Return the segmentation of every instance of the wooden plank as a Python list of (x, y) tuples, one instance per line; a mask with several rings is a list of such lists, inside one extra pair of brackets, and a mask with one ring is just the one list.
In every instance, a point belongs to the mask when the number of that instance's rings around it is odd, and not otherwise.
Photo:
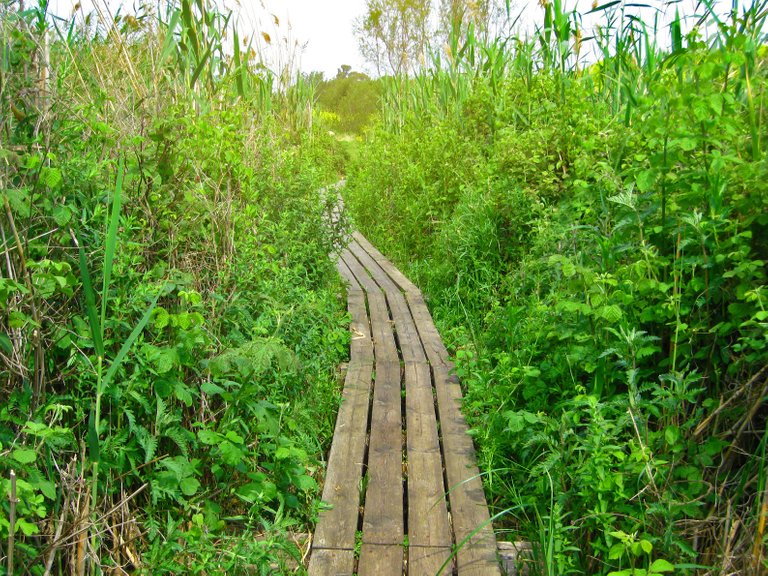
[(409, 293), (405, 295), (422, 341), (423, 346), (429, 361), (432, 365), (447, 364), (450, 362), (448, 352), (444, 345), (422, 296), (420, 293), (414, 294)]
[(347, 286), (347, 293), (363, 291), (361, 287), (348, 267), (344, 262), (340, 256), (336, 261), (336, 267), (342, 279)]
[(425, 547), (437, 546), (450, 547), (452, 542), (451, 531), (445, 499), (446, 491), (443, 485), (441, 456), (439, 452), (409, 453), (408, 468), (408, 540), (410, 545)]
[(313, 549), (308, 570), (308, 576), (352, 576), (354, 572), (354, 550), (343, 550)]
[(371, 256), (356, 243), (352, 243), (348, 249), (357, 259), (384, 293), (386, 294), (387, 300), (395, 326), (402, 356), (405, 362), (424, 362), (426, 358), (418, 331), (405, 298), (392, 280)]
[(362, 248), (372, 256), (377, 263), (382, 267), (398, 286), (400, 290), (406, 293), (412, 292), (416, 293), (420, 293), (419, 289), (377, 249), (363, 236), (358, 232), (354, 232), (352, 238), (359, 243)]
[(425, 363), (427, 359), (422, 344), (419, 334), (405, 299), (399, 292), (394, 294), (388, 294), (387, 298), (397, 334), (400, 349), (404, 362), (409, 363)]
[(374, 387), (367, 474), (367, 488), (365, 496), (363, 522), (363, 543), (378, 544), (402, 544), (404, 532), (402, 462), (401, 380), (399, 362), (380, 362), (377, 357)]
[(500, 575), (500, 570), (496, 554), (496, 542), (476, 461), (473, 444), (465, 421), (459, 409), (459, 402), (455, 396), (457, 384), (444, 367), (434, 367), (435, 388), (437, 395), (437, 405), (443, 443), (443, 453), (448, 485), (451, 516), (456, 544), (460, 545), (467, 539), (457, 553), (458, 575), (463, 576)]
[(349, 293), (348, 298), (348, 310), (351, 315), (351, 320), (350, 329), (351, 333), (350, 350), (350, 357), (351, 361), (360, 360), (374, 360), (374, 355), (373, 342), (370, 329), (370, 323), (366, 307), (366, 299), (363, 292)]
[(381, 290), (353, 255), (347, 251), (343, 255), (344, 261), (360, 284), (366, 290), (372, 337), (374, 344), (374, 352), (377, 359), (381, 358), (390, 361), (398, 358), (397, 350), (386, 300)]
[(350, 246), (341, 252), (341, 259), (352, 273), (355, 279), (363, 290), (369, 295), (380, 292), (380, 288), (366, 271), (355, 255), (350, 251), (354, 244), (350, 244)]
[(443, 479), (443, 467), (438, 436), (430, 370), (427, 364), (405, 365), (406, 406), (408, 517), (409, 545), (417, 547), (439, 547), (450, 548), (452, 541), (451, 531), (445, 497), (447, 492)]
[(351, 362), (345, 380), (342, 403), (339, 410), (328, 465), (323, 492), (323, 500), (332, 507), (321, 511), (313, 542), (313, 549), (333, 548), (355, 549), (355, 535), (359, 522), (359, 487), (363, 472), (372, 370), (373, 366), (371, 362)]
[(412, 576), (432, 576), (437, 575), (442, 565), (447, 564), (439, 574), (443, 576), (448, 576), (453, 574), (453, 561), (445, 562), (449, 559), (451, 551), (450, 547), (420, 547), (409, 544), (408, 552), (407, 573)]
[(431, 375), (429, 365), (423, 364), (406, 364), (404, 370), (406, 393), (406, 424), (408, 452), (436, 452), (440, 451)]
[(389, 545), (363, 544), (358, 565), (358, 576), (402, 576), (403, 572), (404, 554), (402, 542), (396, 545)]

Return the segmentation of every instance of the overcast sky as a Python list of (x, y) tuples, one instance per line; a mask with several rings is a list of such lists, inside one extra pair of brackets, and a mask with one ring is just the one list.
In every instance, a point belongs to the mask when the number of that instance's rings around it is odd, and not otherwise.
[[(356, 70), (364, 70), (364, 62), (359, 53), (353, 33), (353, 21), (363, 13), (366, 0), (216, 0), (220, 3), (233, 10), (241, 20), (241, 28), (245, 34), (267, 32), (273, 42), (287, 42), (292, 46), (297, 46), (301, 53), (301, 69), (305, 71), (323, 71), (327, 77), (333, 77), (341, 64), (348, 64)], [(50, 0), (50, 12), (68, 19), (75, 4), (80, 4), (86, 13), (92, 11), (94, 0)], [(139, 4), (141, 0), (106, 0), (113, 11), (122, 3), (126, 11)], [(277, 16), (279, 26), (275, 25), (272, 15)], [(103, 7), (105, 0), (98, 0)]]
[[(293, 52), (300, 52), (301, 68), (304, 72), (323, 71), (327, 79), (333, 77), (341, 64), (348, 64), (355, 70), (366, 71), (365, 63), (359, 53), (353, 31), (353, 21), (364, 13), (365, 0), (216, 0), (232, 10), (240, 17), (242, 34), (258, 34), (266, 31), (274, 43), (294, 48)], [(539, 0), (513, 0), (514, 13), (523, 12), (521, 23), (532, 28), (532, 22), (539, 22), (542, 18)], [(76, 0), (50, 0), (50, 9), (52, 13), (69, 18)], [(141, 4), (141, 0), (97, 0), (103, 5), (106, 1), (114, 10), (119, 4), (124, 4), (128, 12), (132, 6)], [(592, 7), (592, 0), (570, 0), (565, 5), (577, 8), (582, 14)], [(695, 0), (683, 0), (677, 5), (683, 14), (693, 14)], [(82, 8), (87, 12), (93, 10), (93, 0), (81, 0)], [(583, 22), (585, 29), (585, 36), (590, 33), (591, 21), (586, 16)], [(661, 6), (669, 3), (663, 0), (644, 0), (649, 4)], [(666, 22), (674, 15), (674, 8), (667, 9)], [(661, 39), (668, 37), (668, 33), (664, 31)], [(724, 4), (724, 0), (716, 0), (716, 4)], [(276, 27), (273, 14), (280, 23)], [(153, 5), (155, 0), (149, 0)]]

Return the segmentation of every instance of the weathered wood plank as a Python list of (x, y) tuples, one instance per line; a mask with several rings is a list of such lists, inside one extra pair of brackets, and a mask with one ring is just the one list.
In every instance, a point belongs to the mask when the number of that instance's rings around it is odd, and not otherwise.
[(437, 429), (437, 425), (429, 366), (425, 364), (405, 365), (407, 460), (408, 518), (409, 545), (417, 547), (450, 547), (452, 542), (451, 531), (445, 497), (447, 491), (443, 481), (443, 469)]
[(340, 256), (336, 261), (336, 267), (342, 279), (347, 287), (347, 294), (364, 291), (346, 264)]
[(449, 492), (450, 509), (456, 545), (463, 544), (457, 554), (458, 575), (463, 576), (480, 576), (501, 574), (496, 554), (496, 542), (475, 457), (474, 447), (465, 421), (460, 411), (455, 389), (459, 386), (443, 366), (434, 367), (435, 386), (438, 400), (437, 404), (443, 444), (443, 453)]
[(402, 431), (401, 408), (401, 382), (399, 362), (388, 362), (380, 363), (377, 359), (374, 389), (367, 473), (367, 490), (365, 496), (363, 520), (363, 542), (374, 544), (402, 544), (404, 533), (403, 488), (402, 473)]
[(358, 242), (364, 250), (370, 254), (374, 259), (387, 273), (398, 286), (402, 292), (408, 293), (411, 292), (421, 294), (420, 290), (376, 248), (363, 236), (358, 232), (354, 232), (352, 236), (354, 240)]
[(400, 351), (405, 362), (425, 362), (426, 358), (420, 337), (409, 307), (405, 298), (401, 293), (398, 287), (376, 261), (358, 244), (354, 242), (349, 247), (350, 252), (354, 255), (380, 288), (386, 295), (392, 318), (394, 322), (400, 347)]
[(363, 544), (358, 565), (358, 576), (400, 576), (403, 574), (404, 552), (402, 543), (394, 545)]
[(384, 294), (360, 263), (352, 254), (347, 251), (341, 256), (360, 284), (366, 290), (372, 338), (374, 343), (374, 353), (377, 360), (392, 361), (399, 359), (391, 323), (389, 312)]
[(445, 562), (449, 559), (451, 551), (450, 547), (424, 547), (414, 546), (410, 544), (408, 550), (407, 573), (412, 576), (435, 576), (444, 564), (447, 564), (439, 574), (443, 576), (448, 576), (453, 574), (453, 562)]
[(450, 364), (449, 355), (444, 345), (421, 293), (412, 294), (407, 292), (406, 298), (419, 333), (427, 356), (431, 365)]
[(352, 576), (354, 572), (354, 550), (343, 550), (313, 549), (310, 564), (308, 570), (308, 576)]
[(440, 451), (430, 367), (424, 363), (419, 364), (406, 364), (404, 370), (406, 394), (406, 423), (408, 452), (436, 452)]
[(369, 321), (367, 314), (365, 296), (361, 292), (356, 294), (350, 294), (348, 304), (348, 310), (352, 317), (350, 327), (351, 334), (350, 349), (350, 357), (352, 360), (367, 361), (373, 361), (374, 357), (374, 350)]
[(423, 547), (437, 546), (450, 547), (452, 539), (445, 499), (446, 492), (443, 487), (442, 476), (442, 464), (439, 452), (409, 453), (408, 468), (408, 540), (411, 545)]
[[(356, 233), (336, 265), (348, 286), (348, 308), (353, 318), (350, 371), (358, 372), (360, 365), (374, 366), (373, 396), (364, 510), (363, 517), (363, 545), (357, 569), (359, 575), (401, 575), (404, 564), (403, 454), (401, 400), (401, 356), (405, 382), (408, 538), (407, 574), (434, 574), (449, 557), (452, 544), (462, 546), (443, 572), (469, 576), (499, 575), (500, 571), (496, 555), (496, 544), (478, 471), (472, 440), (460, 409), (461, 391), (446, 349), (418, 288), (362, 236)], [(323, 511), (313, 546), (310, 574), (348, 574), (350, 551), (354, 549), (355, 531), (350, 531), (351, 521), (344, 521), (333, 529), (320, 527), (331, 511)], [(354, 485), (355, 528), (362, 462), (349, 476), (331, 473), (332, 461), (351, 457), (334, 455), (337, 442), (335, 436), (324, 494), (326, 501)], [(338, 417), (367, 420), (369, 414), (343, 407), (348, 402), (345, 384), (345, 400)], [(330, 550), (327, 544), (335, 529), (344, 533), (342, 550)], [(337, 434), (359, 443), (360, 423), (352, 434), (337, 423)], [(351, 512), (339, 505), (339, 514), (352, 519)], [(350, 401), (362, 401), (350, 387)], [(368, 392), (372, 387), (369, 373)], [(446, 498), (450, 504), (450, 521)]]
[(350, 360), (373, 360), (373, 343), (370, 330), (370, 322), (367, 310), (365, 293), (346, 263), (340, 258), (336, 263), (338, 271), (347, 284), (347, 308), (351, 316), (351, 322), (350, 329), (351, 333), (350, 354)]
[(354, 549), (359, 517), (359, 484), (362, 476), (366, 443), (368, 414), (372, 371), (373, 367), (371, 362), (351, 362), (345, 380), (342, 403), (339, 409), (323, 492), (323, 500), (332, 508), (321, 511), (313, 542), (313, 549), (336, 548)]

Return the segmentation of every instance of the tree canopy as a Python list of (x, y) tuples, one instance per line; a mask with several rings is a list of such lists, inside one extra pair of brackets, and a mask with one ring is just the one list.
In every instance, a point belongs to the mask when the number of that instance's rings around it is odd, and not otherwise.
[(378, 75), (386, 74), (407, 75), (416, 72), (423, 64), (430, 34), (429, 23), (432, 5), (430, 0), (366, 0), (366, 11), (355, 23), (355, 33), (358, 38), (361, 54), (373, 65)]

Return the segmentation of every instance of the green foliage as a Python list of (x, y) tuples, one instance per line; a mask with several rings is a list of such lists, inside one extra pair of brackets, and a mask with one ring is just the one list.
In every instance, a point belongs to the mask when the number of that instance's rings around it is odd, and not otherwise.
[[(710, 12), (704, 18), (720, 31), (705, 42), (695, 30), (683, 36), (679, 15), (672, 27), (673, 44), (667, 53), (658, 47), (655, 34), (622, 3), (609, 3), (596, 9), (606, 20), (595, 40), (603, 58), (583, 71), (576, 60), (580, 47), (579, 19), (561, 3), (544, 3), (543, 25), (531, 43), (491, 40), (483, 44), (471, 35), (449, 37), (450, 54), (416, 79), (392, 79), (384, 93), (382, 120), (349, 172), (346, 200), (363, 232), (407, 270), (425, 291), (441, 329), (455, 352), (458, 374), (466, 388), (464, 409), (472, 424), (490, 501), (498, 511), (510, 511), (503, 523), (534, 542), (539, 573), (635, 574), (686, 573), (706, 565), (747, 571), (760, 563), (759, 481), (763, 446), (765, 365), (768, 358), (765, 305), (766, 211), (764, 112), (757, 111), (768, 87), (762, 46), (763, 2), (736, 9), (726, 23)], [(724, 526), (737, 515), (740, 527), (726, 534)], [(720, 542), (731, 542), (731, 556), (724, 558)]]
[[(221, 51), (230, 18), (195, 0), (168, 7), (166, 14), (152, 15), (149, 8), (94, 25), (73, 20), (55, 34), (42, 4), (26, 11), (1, 3), (0, 152), (0, 464), (0, 542), (15, 541), (15, 573), (86, 573), (123, 569), (143, 573), (210, 573), (211, 566), (233, 573), (272, 573), (301, 558), (287, 531), (306, 531), (316, 517), (323, 455), (330, 442), (338, 396), (335, 368), (347, 352), (348, 330), (331, 257), (346, 229), (329, 218), (336, 199), (320, 191), (335, 175), (332, 144), (322, 125), (313, 130), (313, 96), (307, 84), (273, 94), (271, 74), (245, 59), (230, 63)], [(10, 470), (17, 473), (16, 523), (10, 527)]]
[(381, 82), (370, 78), (366, 75), (359, 72), (353, 72), (349, 66), (344, 65), (340, 68), (336, 77), (330, 80), (319, 82), (317, 89), (318, 105), (326, 112), (334, 115), (334, 120), (331, 125), (333, 130), (344, 133), (361, 134), (379, 110), (379, 100), (381, 92)]
[(429, 38), (429, 19), (431, 12), (431, 2), (411, 0), (366, 0), (365, 13), (355, 21), (355, 31), (360, 51), (366, 60), (374, 66), (378, 74), (391, 73), (396, 75), (413, 73), (420, 69)]

